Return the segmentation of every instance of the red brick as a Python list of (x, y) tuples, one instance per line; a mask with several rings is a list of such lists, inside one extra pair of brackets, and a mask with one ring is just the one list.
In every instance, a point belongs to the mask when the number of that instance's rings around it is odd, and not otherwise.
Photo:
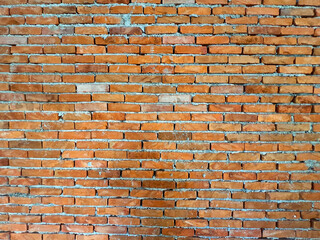
[(229, 233), (230, 236), (241, 237), (261, 237), (261, 230), (231, 230)]
[(213, 236), (222, 237), (228, 236), (228, 231), (226, 230), (220, 229), (222, 230), (218, 229), (196, 229), (196, 235), (199, 236), (211, 236), (209, 237)]
[(145, 32), (148, 34), (169, 34), (176, 33), (178, 29), (176, 26), (172, 26), (168, 25), (169, 26), (149, 26), (145, 28)]

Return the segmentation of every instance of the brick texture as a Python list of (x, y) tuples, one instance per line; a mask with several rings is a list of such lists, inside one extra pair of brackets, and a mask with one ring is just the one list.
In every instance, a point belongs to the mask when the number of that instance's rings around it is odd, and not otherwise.
[(259, 239), (319, 239), (320, 182), (320, 0), (0, 0), (0, 240), (106, 240)]

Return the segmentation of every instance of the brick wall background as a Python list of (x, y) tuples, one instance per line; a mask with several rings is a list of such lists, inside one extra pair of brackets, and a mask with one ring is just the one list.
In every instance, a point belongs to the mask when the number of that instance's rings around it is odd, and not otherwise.
[(0, 240), (119, 240), (230, 239), (257, 238), (312, 239), (320, 238), (319, 221), (320, 100), (320, 0), (0, 0), (0, 180)]

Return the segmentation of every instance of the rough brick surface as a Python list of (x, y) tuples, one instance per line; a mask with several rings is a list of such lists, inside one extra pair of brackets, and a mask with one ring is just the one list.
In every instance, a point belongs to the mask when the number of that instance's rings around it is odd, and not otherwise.
[(103, 240), (262, 239), (320, 239), (319, 211), (320, 207), (320, 114), (320, 0), (0, 0), (0, 240)]

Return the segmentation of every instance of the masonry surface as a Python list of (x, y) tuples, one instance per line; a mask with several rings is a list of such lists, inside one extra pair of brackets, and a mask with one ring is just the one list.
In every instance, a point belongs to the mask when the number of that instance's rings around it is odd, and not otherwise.
[(320, 239), (319, 211), (320, 207), (320, 104), (320, 0), (0, 0), (0, 240), (128, 240), (264, 239)]

